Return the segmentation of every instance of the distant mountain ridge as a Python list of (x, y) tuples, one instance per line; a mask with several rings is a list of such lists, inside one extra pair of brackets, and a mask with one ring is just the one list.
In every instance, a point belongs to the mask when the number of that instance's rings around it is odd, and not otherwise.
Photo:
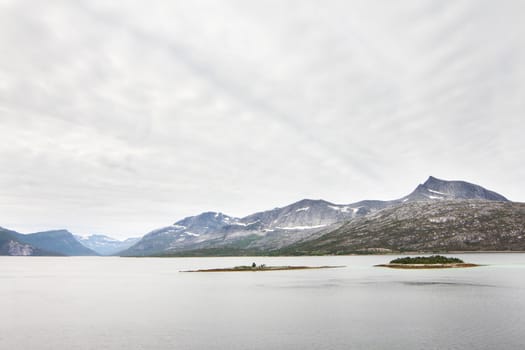
[(105, 235), (99, 234), (94, 234), (87, 236), (74, 236), (76, 240), (80, 242), (84, 246), (92, 250), (101, 255), (112, 255), (123, 250), (127, 249), (140, 240), (140, 237), (129, 238), (122, 240), (115, 239)]
[(281, 208), (277, 208), (252, 214), (242, 218), (231, 217), (222, 213), (208, 212), (186, 218), (166, 227), (155, 230), (147, 234), (137, 243), (120, 254), (125, 256), (177, 254), (181, 252), (211, 249), (246, 251), (275, 251), (302, 241), (315, 239), (337, 228), (341, 223), (350, 222), (354, 219), (367, 216), (384, 209), (414, 202), (432, 202), (460, 200), (476, 200), (509, 202), (506, 198), (494, 192), (477, 185), (462, 181), (446, 181), (430, 176), (424, 183), (419, 185), (410, 194), (399, 199), (387, 201), (375, 200), (366, 200), (344, 205), (331, 203), (323, 200), (305, 199)]

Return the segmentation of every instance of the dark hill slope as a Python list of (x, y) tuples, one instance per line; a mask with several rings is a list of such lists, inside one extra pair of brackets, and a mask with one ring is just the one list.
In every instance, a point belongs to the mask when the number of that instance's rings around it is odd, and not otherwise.
[(50, 256), (61, 255), (56, 253), (43, 250), (32, 245), (19, 240), (18, 237), (19, 233), (9, 230), (0, 227), (0, 255), (19, 256)]
[(99, 254), (84, 246), (76, 240), (72, 233), (66, 230), (55, 230), (53, 231), (48, 231), (29, 234), (16, 234), (16, 238), (21, 242), (26, 243), (43, 250), (58, 253), (55, 255), (82, 256), (94, 256)]

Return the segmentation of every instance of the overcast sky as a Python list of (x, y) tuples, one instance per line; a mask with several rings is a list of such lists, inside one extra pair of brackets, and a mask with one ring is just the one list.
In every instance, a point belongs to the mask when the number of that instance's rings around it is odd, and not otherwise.
[(409, 193), (429, 176), (465, 180), (496, 191), (515, 201), (525, 201), (525, 1), (420, 1), (282, 1), (46, 1), (0, 0), (0, 225), (26, 233), (62, 227), (78, 234), (104, 233), (116, 237), (138, 236), (202, 211), (220, 211), (237, 217), (283, 205), (305, 198), (320, 198), (340, 204), (366, 199), (394, 199)]

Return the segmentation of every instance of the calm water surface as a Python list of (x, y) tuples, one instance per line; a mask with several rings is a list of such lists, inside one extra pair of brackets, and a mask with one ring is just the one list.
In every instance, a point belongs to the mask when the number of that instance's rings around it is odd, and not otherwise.
[[(239, 349), (525, 349), (525, 254), (469, 254), (457, 255), (466, 261), (490, 265), (471, 269), (415, 270), (391, 270), (371, 266), (391, 260), (392, 256), (266, 258), (46, 258), (0, 257), (0, 349)], [(253, 263), (271, 265), (347, 265), (339, 269), (234, 273), (181, 273), (180, 270), (231, 266)]]

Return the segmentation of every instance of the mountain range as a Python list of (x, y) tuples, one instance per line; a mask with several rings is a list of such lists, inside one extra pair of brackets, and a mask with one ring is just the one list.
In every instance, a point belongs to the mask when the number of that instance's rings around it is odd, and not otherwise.
[[(510, 202), (504, 196), (477, 185), (462, 181), (446, 181), (430, 176), (425, 182), (419, 185), (409, 194), (398, 199), (386, 201), (376, 200), (366, 200), (349, 204), (336, 204), (321, 200), (305, 199), (284, 207), (256, 213), (242, 218), (238, 218), (215, 212), (207, 212), (180, 220), (169, 226), (155, 230), (147, 234), (137, 243), (119, 254), (123, 256), (172, 255), (177, 256), (271, 254), (307, 254), (352, 252), (395, 251), (419, 247), (403, 244), (403, 235), (411, 235), (413, 227), (408, 226), (396, 233), (400, 244), (376, 244), (344, 247), (341, 251), (337, 246), (319, 250), (315, 242), (322, 247), (324, 240), (333, 240), (332, 236), (337, 234), (343, 237), (351, 237), (355, 234), (369, 236), (372, 241), (376, 235), (390, 232), (388, 225), (374, 229), (374, 222), (380, 218), (379, 214), (391, 210), (404, 208), (410, 212), (405, 217), (406, 222), (417, 222), (433, 211), (415, 210), (423, 205), (439, 208), (461, 209), (454, 204), (475, 202), (483, 203), (478, 206), (461, 207), (462, 214), (467, 216), (466, 221), (453, 222), (462, 226), (462, 230), (471, 231), (477, 227), (468, 225), (469, 215), (475, 218), (485, 203), (510, 203), (499, 209), (500, 215), (506, 216), (508, 211), (521, 212), (521, 205)], [(454, 221), (446, 221), (442, 224), (454, 234), (454, 227), (447, 227)], [(422, 230), (413, 239), (423, 239), (427, 231)], [(516, 215), (514, 225), (520, 226), (520, 216)], [(503, 248), (497, 244), (486, 246), (495, 249)], [(506, 234), (506, 227), (501, 227), (499, 233)], [(427, 248), (436, 249), (434, 244), (432, 247), (421, 246), (422, 251)], [(428, 230), (439, 230), (441, 227), (433, 227)], [(516, 230), (513, 226), (511, 234), (516, 234)], [(437, 246), (448, 250), (446, 245)]]
[(154, 230), (140, 238), (132, 238), (120, 241), (104, 235), (76, 236), (65, 230), (49, 231), (25, 235), (5, 229), (0, 229), (0, 255), (109, 255), (132, 256), (176, 256), (337, 254), (417, 251), (478, 250), (525, 250), (525, 204), (512, 202), (503, 196), (478, 185), (462, 181), (446, 181), (431, 176), (407, 195), (396, 200), (365, 200), (348, 204), (336, 204), (324, 200), (304, 199), (286, 206), (256, 213), (240, 218), (217, 212), (206, 212), (180, 220), (171, 225)]
[(67, 230), (57, 230), (33, 233), (31, 234), (22, 234), (15, 231), (0, 228), (0, 255), (37, 256), (93, 256), (98, 255), (96, 252), (84, 246)]
[(118, 240), (105, 235), (97, 234), (84, 237), (73, 234), (66, 230), (56, 230), (25, 234), (20, 233), (0, 227), (0, 255), (33, 256), (83, 256), (112, 255), (128, 248), (137, 242), (141, 238), (130, 238), (123, 240)]
[(337, 228), (317, 238), (300, 242), (280, 250), (278, 254), (289, 255), (320, 254), (382, 253), (410, 251), (416, 252), (469, 251), (525, 251), (525, 203), (472, 200), (446, 200), (437, 202), (413, 202), (384, 209), (373, 214), (355, 219), (344, 223)]
[(110, 237), (106, 235), (98, 234), (94, 234), (87, 236), (82, 236), (74, 235), (75, 239), (79, 241), (83, 245), (101, 255), (109, 256), (124, 250), (132, 246), (140, 240), (140, 237), (136, 237), (120, 240)]

